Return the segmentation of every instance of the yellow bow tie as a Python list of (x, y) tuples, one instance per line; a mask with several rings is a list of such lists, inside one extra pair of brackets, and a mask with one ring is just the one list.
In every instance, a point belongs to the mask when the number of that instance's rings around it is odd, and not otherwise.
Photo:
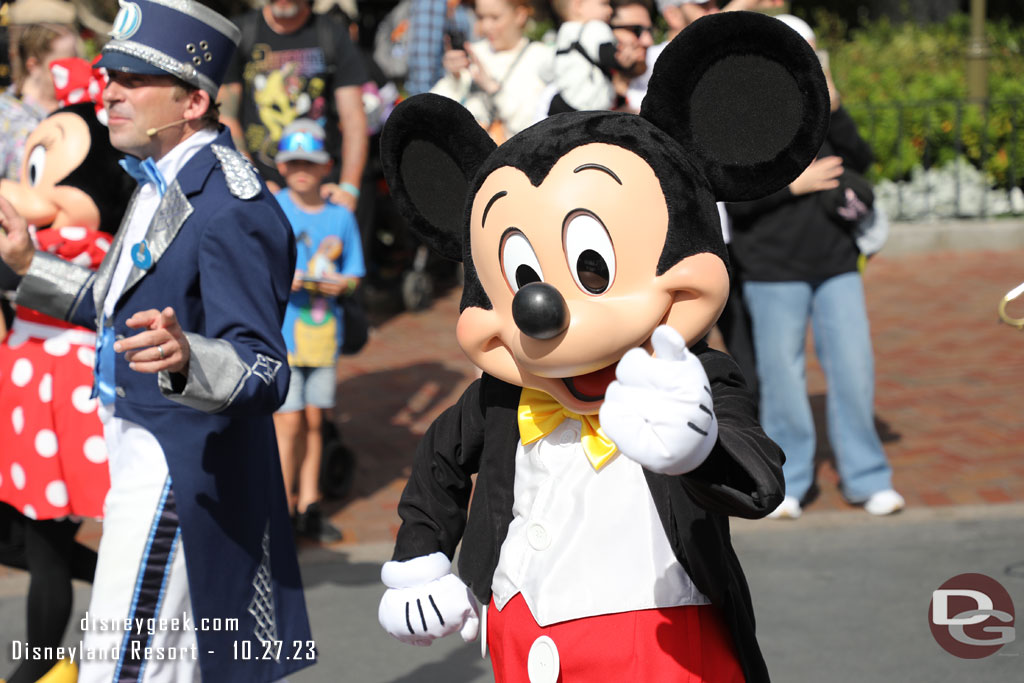
[(567, 417), (580, 421), (582, 425), (581, 441), (585, 454), (595, 470), (599, 470), (611, 460), (617, 451), (616, 444), (601, 430), (598, 415), (580, 415), (568, 410), (547, 393), (535, 389), (523, 388), (518, 409), (518, 423), (521, 440), (524, 445), (532, 443), (549, 434)]

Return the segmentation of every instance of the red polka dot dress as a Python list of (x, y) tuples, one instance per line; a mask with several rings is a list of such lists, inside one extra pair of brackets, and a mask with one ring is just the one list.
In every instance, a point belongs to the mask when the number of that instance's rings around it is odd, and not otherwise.
[[(0, 349), (0, 499), (32, 519), (53, 519), (73, 515), (99, 518), (109, 485), (107, 453), (97, 409), (98, 401), (91, 398), (96, 339), (93, 332), (21, 307), (10, 332)], [(110, 235), (78, 227), (40, 230), (36, 234), (37, 247), (72, 262), (96, 269), (110, 246)]]

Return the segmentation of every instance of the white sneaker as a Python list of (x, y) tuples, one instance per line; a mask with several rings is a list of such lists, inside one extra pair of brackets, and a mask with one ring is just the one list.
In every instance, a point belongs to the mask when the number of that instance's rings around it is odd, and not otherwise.
[(802, 509), (799, 501), (796, 497), (787, 495), (777, 508), (766, 516), (770, 519), (796, 519), (800, 517), (802, 513)]
[(905, 507), (905, 500), (899, 493), (892, 489), (889, 489), (873, 493), (864, 504), (864, 509), (870, 514), (878, 516), (883, 516), (892, 514), (901, 510)]

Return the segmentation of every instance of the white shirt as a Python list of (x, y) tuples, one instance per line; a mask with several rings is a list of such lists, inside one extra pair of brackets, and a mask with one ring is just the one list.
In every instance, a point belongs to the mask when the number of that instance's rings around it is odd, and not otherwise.
[[(99, 404), (98, 414), (104, 425), (104, 433), (109, 455), (112, 487), (121, 485), (138, 486), (143, 480), (152, 486), (161, 486), (168, 470), (163, 451), (155, 437), (145, 428), (133, 422), (114, 416), (114, 404), (107, 405)], [(132, 268), (131, 247), (145, 237), (148, 228), (159, 206), (161, 198), (154, 183), (147, 183), (137, 191), (131, 214), (124, 226), (125, 234), (104, 303), (104, 316), (112, 315), (116, 303), (122, 293)], [(169, 188), (180, 171), (198, 151), (216, 139), (217, 133), (212, 130), (202, 130), (193, 134), (176, 146), (156, 163)], [(152, 381), (157, 381), (155, 374)]]
[(543, 626), (578, 618), (646, 609), (708, 603), (676, 558), (666, 536), (640, 464), (620, 454), (598, 472), (593, 469), (580, 444), (580, 422), (567, 418), (551, 434), (529, 445), (517, 447), (512, 521), (502, 547), (491, 587), (496, 605), (500, 610), (517, 593), (521, 592), (537, 623)]
[(448, 73), (434, 85), (431, 91), (457, 101), (464, 105), (484, 127), (492, 123), (492, 107), (505, 126), (506, 134), (510, 137), (536, 122), (536, 104), (547, 84), (539, 74), (550, 63), (553, 56), (553, 47), (536, 42), (529, 42), (524, 38), (511, 49), (498, 52), (494, 51), (487, 40), (471, 43), (471, 47), (487, 74), (501, 83), (501, 89), (493, 98), (473, 86), (472, 78), (466, 69), (455, 75)]

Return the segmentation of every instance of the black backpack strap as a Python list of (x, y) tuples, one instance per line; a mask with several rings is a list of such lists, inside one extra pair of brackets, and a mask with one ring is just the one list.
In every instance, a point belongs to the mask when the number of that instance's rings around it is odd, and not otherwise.
[(591, 64), (603, 71), (604, 67), (587, 53), (580, 42), (577, 41), (572, 43), (569, 47), (561, 50), (557, 50), (555, 54), (558, 55), (563, 55), (574, 51), (580, 54)]

